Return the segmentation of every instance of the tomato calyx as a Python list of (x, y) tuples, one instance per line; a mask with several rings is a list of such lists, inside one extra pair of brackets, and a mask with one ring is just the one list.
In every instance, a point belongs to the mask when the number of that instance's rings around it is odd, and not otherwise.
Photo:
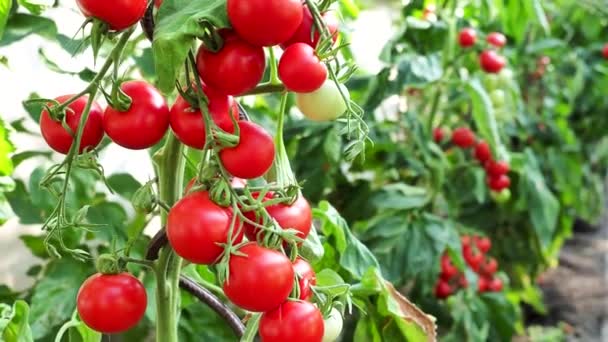
[(110, 254), (101, 254), (96, 261), (96, 268), (100, 274), (118, 274), (123, 272), (125, 268), (126, 264), (119, 259), (116, 255)]

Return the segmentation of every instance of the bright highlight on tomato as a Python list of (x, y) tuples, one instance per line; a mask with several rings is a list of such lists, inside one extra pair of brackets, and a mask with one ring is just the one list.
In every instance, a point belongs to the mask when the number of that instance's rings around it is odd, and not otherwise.
[[(42, 110), (40, 118), (40, 127), (42, 136), (50, 147), (59, 153), (66, 154), (70, 151), (72, 144), (77, 133), (82, 114), (86, 106), (88, 100), (88, 96), (82, 96), (68, 106), (65, 112), (66, 117), (65, 120), (71, 131), (70, 133), (62, 126), (62, 122), (53, 120), (47, 110)], [(104, 134), (103, 125), (103, 112), (100, 106), (94, 101), (91, 107), (90, 112), (84, 127), (79, 149), (79, 153), (97, 147), (103, 138)], [(64, 95), (55, 99), (59, 104), (64, 103), (74, 95)], [(53, 104), (50, 103), (47, 105), (52, 108)]]
[(127, 273), (108, 275), (98, 273), (90, 277), (82, 284), (77, 297), (77, 311), (83, 322), (92, 329), (101, 333), (112, 334), (126, 331), (134, 327), (141, 319), (145, 313), (147, 302), (146, 290), (143, 285), (138, 279)]

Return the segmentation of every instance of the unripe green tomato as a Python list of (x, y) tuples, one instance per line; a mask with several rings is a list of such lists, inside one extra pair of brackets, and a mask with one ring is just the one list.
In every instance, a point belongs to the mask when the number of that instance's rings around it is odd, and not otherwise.
[(491, 91), (499, 87), (500, 83), (500, 80), (498, 75), (494, 74), (486, 74), (484, 78), (483, 77), (483, 82), (485, 86), (488, 91)]
[(510, 189), (505, 189), (500, 192), (491, 191), (490, 194), (492, 198), (495, 202), (499, 204), (503, 204), (507, 202), (511, 199), (511, 193)]
[(325, 321), (325, 327), (324, 334), (322, 342), (333, 342), (337, 340), (341, 333), (343, 328), (343, 319), (341, 314), (336, 308), (332, 308), (329, 317)]
[[(310, 93), (296, 93), (296, 105), (307, 118), (314, 121), (329, 121), (334, 120), (346, 112), (347, 106), (336, 84), (332, 80), (328, 80), (317, 90)], [(341, 83), (340, 88), (349, 100), (350, 96), (348, 89)]]
[(512, 70), (507, 68), (506, 68), (502, 70), (498, 75), (500, 82), (500, 84), (504, 86), (509, 85), (512, 81), (514, 77), (514, 74)]
[(504, 107), (506, 100), (506, 95), (504, 91), (500, 89), (495, 89), (490, 93), (490, 97), (493, 104), (496, 109)]
[(507, 111), (505, 107), (497, 107), (499, 108), (495, 108), (494, 114), (496, 119), (500, 121), (506, 121), (511, 119), (512, 117), (511, 113)]

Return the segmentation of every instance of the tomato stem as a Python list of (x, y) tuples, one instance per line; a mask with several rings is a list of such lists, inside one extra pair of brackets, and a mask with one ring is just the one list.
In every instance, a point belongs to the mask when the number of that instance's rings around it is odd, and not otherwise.
[[(157, 276), (156, 280), (157, 318), (157, 341), (178, 342), (178, 336), (177, 332), (180, 303), (179, 279), (182, 261), (167, 244), (162, 250), (156, 265)], [(155, 157), (159, 182), (159, 200), (172, 206), (179, 199), (183, 182), (183, 174), (185, 163), (182, 152), (182, 145), (173, 134), (170, 132), (164, 146)], [(161, 211), (161, 224), (166, 225), (168, 213)]]
[(280, 84), (281, 83), (279, 78), (278, 75), (277, 62), (273, 46), (268, 48), (269, 53), (270, 67), (270, 78), (269, 83), (272, 85)]

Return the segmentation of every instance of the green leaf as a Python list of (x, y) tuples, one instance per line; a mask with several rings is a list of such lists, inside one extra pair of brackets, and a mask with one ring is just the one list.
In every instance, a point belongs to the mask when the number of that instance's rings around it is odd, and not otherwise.
[(19, 5), (27, 9), (31, 14), (38, 15), (42, 14), (43, 11), (47, 8), (53, 5), (54, 1), (46, 0), (33, 0), (35, 1), (29, 0), (18, 0)]
[(398, 71), (397, 82), (404, 87), (421, 87), (429, 83), (439, 80), (443, 73), (440, 59), (437, 53), (430, 55), (403, 55), (397, 62), (397, 67)]
[(131, 174), (125, 173), (123, 174), (115, 174), (111, 176), (107, 179), (109, 185), (111, 189), (126, 199), (130, 200), (138, 189), (142, 186)]
[(204, 32), (203, 23), (208, 23), (218, 28), (229, 27), (226, 8), (226, 1), (222, 0), (165, 0), (158, 13), (158, 18), (154, 34), (153, 48), (159, 87), (162, 92), (167, 93), (172, 92), (175, 86), (175, 82), (190, 50), (198, 37), (203, 36)]
[(69, 330), (69, 342), (100, 342), (102, 339), (102, 334), (89, 328), (85, 323), (81, 322), (79, 324)]
[(41, 212), (33, 203), (31, 197), (22, 181), (18, 180), (14, 191), (5, 194), (6, 197), (13, 211), (19, 218), (22, 224), (38, 224), (43, 223)]
[(533, 12), (535, 16), (538, 23), (543, 30), (546, 35), (550, 35), (550, 26), (546, 15), (544, 10), (542, 6), (542, 2), (539, 0), (531, 0), (529, 1), (525, 1), (524, 4), (528, 9), (528, 12)]
[(537, 161), (532, 150), (528, 149), (525, 151), (526, 163), (520, 174), (520, 181), (519, 188), (524, 198), (527, 198), (527, 205), (530, 218), (538, 239), (541, 245), (545, 251), (549, 248), (556, 228), (560, 207), (559, 202), (553, 193), (549, 189), (541, 172)]
[(508, 156), (506, 150), (502, 144), (501, 145), (498, 129), (498, 125), (495, 118), (493, 105), (488, 94), (478, 79), (473, 79), (465, 84), (465, 87), (472, 101), (472, 114), (479, 134), (489, 143), (496, 155), (498, 155), (504, 160), (508, 160)]
[(373, 268), (379, 269), (378, 261), (365, 245), (354, 236), (350, 230), (346, 222), (335, 209), (327, 201), (323, 201), (319, 204), (319, 208), (313, 211), (315, 218), (321, 220), (321, 230), (325, 236), (334, 238), (336, 247), (340, 255), (340, 265), (349, 272), (357, 279), (360, 279), (368, 269)]
[(122, 206), (113, 202), (103, 202), (89, 208), (87, 215), (87, 220), (91, 223), (100, 225), (100, 227), (94, 229), (97, 237), (102, 238), (106, 241), (110, 242), (114, 241), (119, 242), (125, 242), (127, 239), (126, 225), (128, 218), (127, 214)]
[(45, 259), (49, 257), (48, 252), (45, 246), (44, 241), (44, 236), (22, 235), (19, 237), (31, 252), (35, 256), (42, 259)]
[(12, 0), (0, 0), (0, 41), (1, 41), (7, 21), (10, 11), (12, 4)]
[(9, 139), (9, 132), (3, 120), (0, 117), (0, 176), (7, 176), (11, 174), (13, 170), (13, 164), (10, 155), (15, 149), (15, 148)]
[(75, 308), (75, 301), (78, 290), (87, 276), (94, 272), (92, 265), (79, 262), (73, 259), (63, 258), (52, 261), (48, 264), (44, 275), (34, 288), (31, 303), (30, 321), (34, 338), (39, 339), (49, 334), (56, 327), (70, 319), (71, 314)]
[(14, 342), (27, 342), (34, 341), (28, 321), (30, 310), (28, 304), (22, 300), (17, 300), (12, 307), (0, 304), (0, 340)]
[(6, 46), (22, 39), (32, 34), (36, 34), (49, 39), (54, 38), (57, 34), (57, 27), (54, 21), (50, 19), (38, 16), (20, 13), (16, 13), (10, 17), (7, 23), (3, 38), (0, 41), (0, 46)]
[(6, 221), (14, 216), (14, 214), (12, 210), (9, 202), (4, 194), (0, 193), (0, 226), (4, 224)]
[(393, 209), (398, 210), (402, 210), (423, 207), (429, 200), (429, 194), (425, 188), (411, 186), (403, 183), (399, 183), (395, 184), (390, 184), (383, 187), (382, 190), (375, 194), (371, 199), (371, 203), (379, 210), (389, 210)]

